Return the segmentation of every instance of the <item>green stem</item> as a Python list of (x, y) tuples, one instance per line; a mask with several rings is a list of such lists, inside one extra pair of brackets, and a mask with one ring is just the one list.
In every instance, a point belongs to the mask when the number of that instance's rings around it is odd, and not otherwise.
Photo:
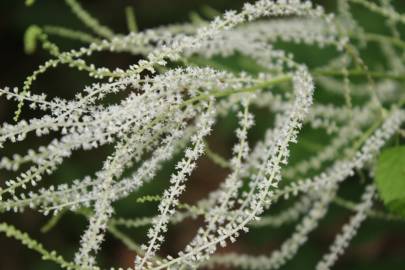
[(112, 30), (105, 26), (100, 24), (98, 20), (91, 15), (75, 0), (65, 0), (65, 3), (69, 6), (72, 11), (77, 17), (80, 20), (95, 33), (101, 36), (102, 37), (109, 39), (114, 37), (114, 34)]
[[(375, 218), (392, 221), (405, 221), (405, 218), (398, 216), (390, 214), (380, 211), (371, 209), (367, 211), (367, 215), (370, 217)], [(351, 201), (345, 199), (337, 196), (338, 197), (335, 197), (334, 201), (337, 205), (352, 211), (356, 211), (356, 203), (351, 202)]]
[(53, 35), (60, 36), (60, 37), (68, 39), (77, 40), (84, 43), (90, 43), (88, 44), (95, 43), (99, 43), (100, 39), (97, 38), (88, 33), (63, 27), (59, 26), (49, 25), (47, 25), (43, 27), (44, 32), (48, 34)]
[(389, 9), (378, 5), (372, 2), (373, 1), (363, 0), (350, 0), (351, 2), (356, 3), (374, 12), (390, 19), (393, 21), (398, 22), (405, 24), (405, 15), (398, 13), (394, 10)]
[(142, 255), (143, 253), (143, 251), (137, 243), (136, 243), (130, 238), (115, 226), (109, 223), (107, 229), (113, 236), (119, 240), (128, 247), (128, 249)]
[(57, 225), (57, 224), (63, 216), (64, 215), (66, 211), (64, 210), (60, 211), (62, 212), (57, 213), (59, 214), (53, 216), (41, 229), (41, 230), (42, 233), (46, 233), (50, 231), (53, 227)]
[(355, 142), (353, 147), (353, 151), (357, 151), (365, 142), (382, 124), (385, 119), (387, 115), (383, 116), (385, 117), (380, 117), (364, 134)]
[(208, 143), (206, 143), (206, 147), (205, 148), (207, 157), (213, 161), (216, 164), (223, 168), (230, 168), (230, 163), (223, 157), (212, 150), (208, 145)]
[(255, 92), (261, 89), (276, 85), (282, 83), (287, 82), (291, 80), (291, 75), (281, 75), (279, 76), (274, 78), (268, 81), (266, 81), (250, 87), (239, 89), (231, 89), (220, 91), (213, 91), (208, 94), (203, 94), (189, 99), (182, 103), (182, 106), (184, 106), (192, 104), (196, 102), (204, 100), (208, 100), (213, 97), (218, 98), (240, 93), (250, 93)]
[[(403, 74), (399, 75), (376, 71), (369, 71), (368, 74), (369, 75), (373, 78), (380, 79), (392, 79), (401, 81), (405, 81), (405, 74)], [(316, 76), (320, 76), (337, 77), (344, 77), (344, 73), (343, 72), (339, 70), (334, 70), (316, 69), (311, 72)], [(368, 75), (362, 70), (358, 69), (350, 69), (352, 70), (347, 70), (347, 75), (350, 77), (363, 77)]]
[(135, 13), (133, 7), (129, 6), (128, 5), (125, 9), (125, 11), (127, 22), (127, 26), (130, 33), (133, 32), (138, 32), (138, 27), (136, 22)]
[(60, 255), (59, 255), (54, 251), (50, 251), (46, 250), (42, 244), (35, 240), (31, 238), (28, 234), (21, 231), (9, 224), (2, 222), (4, 223), (0, 223), (0, 232), (4, 232), (7, 237), (15, 239), (19, 241), (25, 246), (30, 249), (35, 251), (42, 255), (42, 259), (55, 262), (57, 264), (62, 268), (67, 269), (74, 269), (78, 270), (83, 269), (79, 266), (74, 264), (67, 261)]
[[(405, 49), (405, 42), (398, 38), (390, 36), (387, 36), (375, 33), (365, 33), (360, 37), (364, 37), (364, 38), (366, 41), (382, 43), (389, 43), (399, 48)], [(350, 37), (355, 38), (359, 36), (355, 34), (351, 34)]]

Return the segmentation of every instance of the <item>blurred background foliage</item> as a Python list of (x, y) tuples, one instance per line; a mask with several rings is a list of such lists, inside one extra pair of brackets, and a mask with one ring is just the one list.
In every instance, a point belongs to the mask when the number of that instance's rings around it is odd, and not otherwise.
[[(21, 86), (24, 79), (50, 56), (41, 49), (31, 55), (25, 55), (23, 47), (23, 35), (29, 25), (59, 25), (80, 30), (87, 31), (61, 0), (37, 0), (36, 4), (28, 8), (23, 1), (1, 0), (0, 5), (0, 86)], [(198, 12), (206, 5), (221, 11), (233, 8), (240, 8), (245, 1), (239, 0), (100, 0), (87, 0), (80, 3), (103, 23), (120, 33), (127, 33), (124, 8), (131, 5), (135, 9), (139, 30), (167, 24), (189, 22), (191, 12)], [(368, 219), (363, 226), (344, 256), (340, 259), (334, 269), (400, 270), (405, 269), (405, 223)], [(32, 211), (27, 211), (22, 215), (2, 214), (1, 218), (19, 228), (44, 244), (47, 248), (56, 250), (67, 258), (71, 258), (78, 247), (79, 238), (87, 223), (84, 217), (77, 214), (68, 213), (63, 216), (56, 227), (44, 234), (38, 229), (50, 219)], [(295, 259), (285, 265), (282, 269), (312, 269), (352, 213), (333, 204), (330, 212)], [(44, 92), (50, 96), (71, 97), (91, 81), (86, 74), (63, 66), (42, 75), (33, 87), (33, 92)], [(232, 251), (253, 254), (268, 254), (279, 246), (291, 233), (295, 223), (281, 228), (255, 228), (247, 235), (242, 236), (240, 241), (219, 252)], [(76, 153), (59, 168), (45, 183), (61, 183), (88, 175), (101, 167), (103, 158), (111, 152), (111, 146), (105, 146), (96, 150)], [(59, 268), (52, 263), (42, 262), (37, 254), (28, 250), (17, 242), (0, 235), (0, 270), (11, 270), (33, 269), (49, 270)], [(153, 216), (156, 212), (157, 203), (136, 203), (136, 198), (144, 194), (153, 195), (161, 194), (166, 185), (169, 172), (175, 161), (165, 167), (155, 180), (133, 195), (116, 203), (117, 215), (125, 217)], [(192, 203), (202, 198), (223, 180), (228, 171), (203, 158), (189, 183), (188, 190), (182, 198), (183, 202)], [(234, 130), (237, 124), (235, 116), (231, 114), (219, 121), (213, 135), (209, 140), (210, 148), (228, 158), (235, 138), (230, 130)], [(102, 265), (132, 266), (134, 254), (126, 249), (122, 243), (108, 234), (99, 257)], [(313, 67), (323, 64), (335, 54), (333, 48), (318, 48), (279, 43), (279, 47), (294, 53), (296, 60)], [(326, 133), (305, 128), (300, 143), (293, 148), (292, 163), (307, 157), (327, 144), (329, 139)], [(176, 226), (171, 226), (167, 241), (163, 248), (164, 253), (174, 254), (193, 237), (197, 226), (202, 220), (188, 220)], [(355, 17), (367, 31), (383, 33), (387, 30), (381, 17), (354, 5), (353, 10)], [(103, 53), (90, 57), (93, 62), (112, 67), (124, 68), (138, 59), (135, 55)], [(226, 59), (214, 58), (214, 62), (232, 71), (248, 70), (256, 74), (259, 69), (245, 58), (237, 55)], [(256, 109), (255, 113), (257, 122), (250, 134), (252, 143), (262, 138), (266, 128), (271, 126), (272, 117), (266, 110)], [(47, 142), (51, 138), (33, 138), (1, 150), (0, 156), (23, 152), (27, 149)], [(361, 52), (371, 69), (384, 69), (385, 62), (375, 45), (371, 45)], [(351, 179), (345, 183), (340, 195), (358, 202), (362, 189), (358, 180)], [(0, 122), (11, 121), (16, 104), (0, 99)], [(343, 99), (323, 92), (319, 87), (316, 92), (316, 100), (324, 102), (344, 103)], [(77, 48), (81, 43), (52, 36), (51, 40), (64, 49)], [(144, 242), (145, 228), (125, 231), (137, 242)], [(335, 1), (316, 1), (323, 5), (327, 11), (335, 11)], [(393, 1), (400, 12), (405, 12), (405, 0)], [(12, 175), (0, 172), (0, 184)], [(269, 213), (277, 213), (285, 204), (276, 205)], [(31, 117), (35, 115), (26, 110), (22, 116)]]

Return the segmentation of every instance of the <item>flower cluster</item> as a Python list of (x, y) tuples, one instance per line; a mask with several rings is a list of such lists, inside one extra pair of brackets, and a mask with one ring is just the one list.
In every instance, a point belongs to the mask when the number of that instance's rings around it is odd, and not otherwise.
[[(219, 265), (231, 266), (246, 269), (277, 269), (293, 258), (327, 213), (343, 182), (361, 170), (372, 172), (375, 159), (405, 122), (404, 97), (400, 82), (404, 77), (403, 53), (405, 46), (398, 33), (396, 24), (405, 22), (405, 17), (394, 10), (388, 0), (381, 1), (381, 6), (362, 0), (340, 0), (336, 14), (329, 14), (309, 1), (293, 0), (259, 0), (252, 4), (246, 3), (240, 11), (228, 11), (211, 19), (182, 25), (173, 25), (137, 32), (132, 11), (127, 12), (131, 32), (127, 35), (116, 34), (85, 11), (76, 0), (65, 0), (73, 12), (96, 36), (59, 27), (30, 28), (26, 37), (30, 49), (37, 40), (53, 56), (27, 78), (22, 89), (5, 87), (0, 89), (0, 96), (18, 103), (14, 122), (3, 123), (0, 127), (0, 151), (32, 136), (53, 138), (48, 144), (27, 150), (25, 154), (0, 155), (0, 169), (16, 175), (0, 183), (0, 213), (11, 211), (22, 212), (28, 208), (57, 216), (67, 211), (83, 214), (88, 218), (88, 225), (82, 236), (74, 259), (69, 262), (44, 247), (9, 224), (0, 223), (0, 231), (19, 240), (66, 269), (100, 269), (96, 257), (107, 232), (114, 233), (135, 252), (133, 269), (191, 269)], [(279, 227), (300, 220), (291, 236), (273, 254), (257, 256), (216, 252), (221, 248), (235, 242), (252, 227), (265, 226)], [(32, 86), (36, 79), (48, 70), (62, 64), (88, 73), (96, 81), (79, 92), (70, 100), (31, 93)], [(167, 188), (159, 195), (140, 198), (141, 202), (158, 200), (157, 215), (153, 217), (138, 217), (132, 220), (115, 217), (115, 202), (137, 193), (139, 189), (152, 181), (163, 165), (181, 155), (164, 184)], [(109, 145), (113, 150), (94, 174), (62, 184), (47, 184), (54, 172), (77, 151), (87, 151)], [(228, 169), (229, 173), (219, 187), (193, 205), (182, 203), (182, 198), (201, 158), (209, 158), (218, 165)], [(330, 250), (317, 265), (318, 270), (330, 269), (347, 246), (372, 208), (373, 198), (377, 196), (373, 184), (368, 184), (361, 202), (353, 208), (356, 213), (331, 245)], [(199, 215), (204, 221), (190, 242), (176, 254), (161, 254), (160, 250), (166, 239), (168, 226)], [(215, 134), (216, 123), (230, 113), (237, 117), (236, 140), (229, 160), (208, 147), (207, 138)], [(386, 17), (394, 37), (367, 33), (350, 14), (351, 4), (359, 4)], [(292, 53), (283, 49), (284, 42), (320, 48), (328, 47), (336, 55), (316, 69), (297, 61)], [(101, 51), (123, 52), (143, 57), (125, 69), (112, 69), (88, 63), (84, 58)], [(371, 71), (355, 43), (360, 47), (378, 41), (391, 71)], [(317, 150), (292, 163), (297, 147), (304, 145), (308, 131), (328, 136), (327, 143), (321, 146), (308, 143)], [(256, 126), (256, 109), (269, 113), (266, 130), (262, 139), (256, 142), (249, 139), (249, 132)], [(139, 246), (122, 232), (117, 233), (117, 226), (135, 227), (150, 226), (146, 234), (147, 241)], [(88, 44), (76, 50), (63, 52), (49, 40), (52, 35), (75, 39)], [(290, 207), (269, 216), (264, 215), (277, 202), (289, 199), (296, 200)], [(214, 59), (239, 55), (242, 68), (229, 67)], [(40, 112), (41, 117), (19, 120), (26, 109)], [(324, 101), (317, 96), (327, 93), (342, 102)], [(364, 78), (361, 82), (352, 82), (352, 77)]]

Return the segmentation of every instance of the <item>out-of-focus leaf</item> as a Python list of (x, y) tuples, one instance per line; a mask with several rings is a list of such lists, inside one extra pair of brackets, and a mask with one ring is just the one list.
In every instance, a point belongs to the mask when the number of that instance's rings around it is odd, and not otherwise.
[(405, 146), (401, 146), (385, 150), (381, 154), (377, 164), (375, 179), (379, 193), (385, 204), (392, 212), (405, 216)]

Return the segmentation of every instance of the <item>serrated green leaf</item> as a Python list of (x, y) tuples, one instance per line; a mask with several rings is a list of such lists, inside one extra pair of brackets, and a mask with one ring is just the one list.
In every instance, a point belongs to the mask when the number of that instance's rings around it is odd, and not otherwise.
[(377, 164), (375, 181), (380, 195), (388, 209), (395, 213), (405, 216), (405, 146), (401, 146), (385, 150), (381, 154)]

